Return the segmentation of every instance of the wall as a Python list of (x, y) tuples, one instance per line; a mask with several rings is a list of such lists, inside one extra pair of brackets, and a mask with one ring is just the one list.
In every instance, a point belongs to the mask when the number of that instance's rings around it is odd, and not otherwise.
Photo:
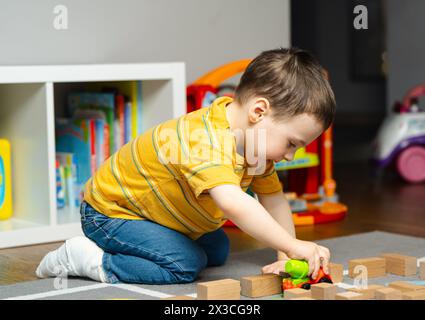
[(401, 100), (409, 89), (414, 86), (421, 83), (425, 83), (425, 44), (424, 40), (425, 22), (423, 18), (425, 11), (425, 1), (421, 0), (397, 1), (399, 0), (387, 0), (388, 33), (387, 34), (388, 58), (389, 75), (388, 84), (388, 101), (392, 103), (396, 100)]
[[(29, 1), (21, 0), (0, 0), (0, 34), (1, 44), (0, 65), (65, 64), (140, 62), (182, 61), (186, 62), (188, 83), (192, 81), (206, 72), (226, 62), (254, 56), (262, 51), (280, 46), (290, 46), (290, 0), (220, 0), (210, 1), (188, 0), (124, 0), (120, 1), (102, 0), (60, 0)], [(53, 26), (54, 15), (53, 8), (60, 3), (68, 7), (68, 30), (56, 30)]]
[(293, 45), (308, 49), (314, 53), (324, 67), (328, 70), (332, 86), (335, 92), (338, 106), (337, 120), (345, 121), (339, 117), (361, 117), (364, 121), (364, 115), (375, 115), (379, 118), (385, 111), (386, 106), (385, 95), (385, 81), (380, 82), (364, 80), (360, 81), (354, 80), (351, 75), (351, 31), (354, 14), (351, 1), (331, 0), (296, 0), (292, 5), (292, 27)]

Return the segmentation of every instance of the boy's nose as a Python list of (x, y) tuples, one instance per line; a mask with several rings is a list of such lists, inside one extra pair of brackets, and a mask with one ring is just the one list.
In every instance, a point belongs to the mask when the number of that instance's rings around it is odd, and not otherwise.
[(294, 157), (294, 153), (290, 153), (290, 154), (285, 155), (283, 158), (287, 161), (292, 161)]

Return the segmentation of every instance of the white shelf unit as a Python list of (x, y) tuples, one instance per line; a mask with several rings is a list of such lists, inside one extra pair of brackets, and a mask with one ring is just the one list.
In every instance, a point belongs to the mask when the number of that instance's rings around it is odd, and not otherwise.
[(147, 129), (163, 121), (186, 114), (186, 100), (185, 65), (180, 62), (167, 63), (106, 64), (84, 65), (28, 66), (0, 66), (0, 138), (7, 138), (11, 144), (13, 215), (9, 220), (0, 220), (0, 248), (6, 248), (66, 240), (71, 237), (82, 234), (79, 218), (79, 212), (58, 212), (56, 202), (55, 137), (55, 113), (61, 113), (61, 106), (57, 106), (58, 95), (63, 95), (63, 91), (66, 86), (76, 87), (80, 83), (93, 82), (110, 83), (120, 81), (142, 81), (142, 110), (143, 128)]

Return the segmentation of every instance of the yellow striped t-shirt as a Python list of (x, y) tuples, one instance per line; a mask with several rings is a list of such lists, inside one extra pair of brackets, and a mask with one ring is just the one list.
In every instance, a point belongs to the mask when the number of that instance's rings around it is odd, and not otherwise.
[(249, 175), (245, 158), (236, 151), (236, 141), (226, 116), (226, 106), (233, 100), (229, 97), (219, 97), (209, 106), (160, 124), (148, 130), (125, 145), (103, 163), (85, 185), (84, 199), (98, 211), (112, 218), (135, 219), (147, 219), (182, 233), (193, 239), (197, 239), (203, 234), (214, 231), (223, 225), (226, 220), (208, 193), (208, 189), (223, 184), (232, 184), (240, 186), (245, 192), (249, 186), (256, 194), (272, 194), (282, 190), (273, 161), (267, 162), (266, 170), (260, 175)]

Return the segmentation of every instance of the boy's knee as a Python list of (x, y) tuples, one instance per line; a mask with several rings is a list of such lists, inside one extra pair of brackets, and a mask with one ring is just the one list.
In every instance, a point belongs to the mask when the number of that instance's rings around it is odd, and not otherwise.
[(205, 251), (207, 255), (208, 259), (208, 266), (219, 266), (223, 265), (226, 261), (228, 257), (230, 249), (230, 242), (228, 237), (226, 233), (221, 229), (216, 230), (216, 231), (206, 234), (200, 238), (197, 242)]
[(224, 233), (224, 237), (221, 239), (219, 249), (215, 250), (214, 254), (209, 255), (208, 258), (208, 266), (221, 266), (225, 264), (229, 255), (230, 247), (230, 242), (227, 236)]
[(179, 270), (174, 273), (179, 283), (188, 283), (193, 282), (197, 279), (199, 274), (207, 265), (208, 260), (206, 254), (202, 250), (198, 250), (200, 251), (191, 252), (183, 261), (179, 263)]

